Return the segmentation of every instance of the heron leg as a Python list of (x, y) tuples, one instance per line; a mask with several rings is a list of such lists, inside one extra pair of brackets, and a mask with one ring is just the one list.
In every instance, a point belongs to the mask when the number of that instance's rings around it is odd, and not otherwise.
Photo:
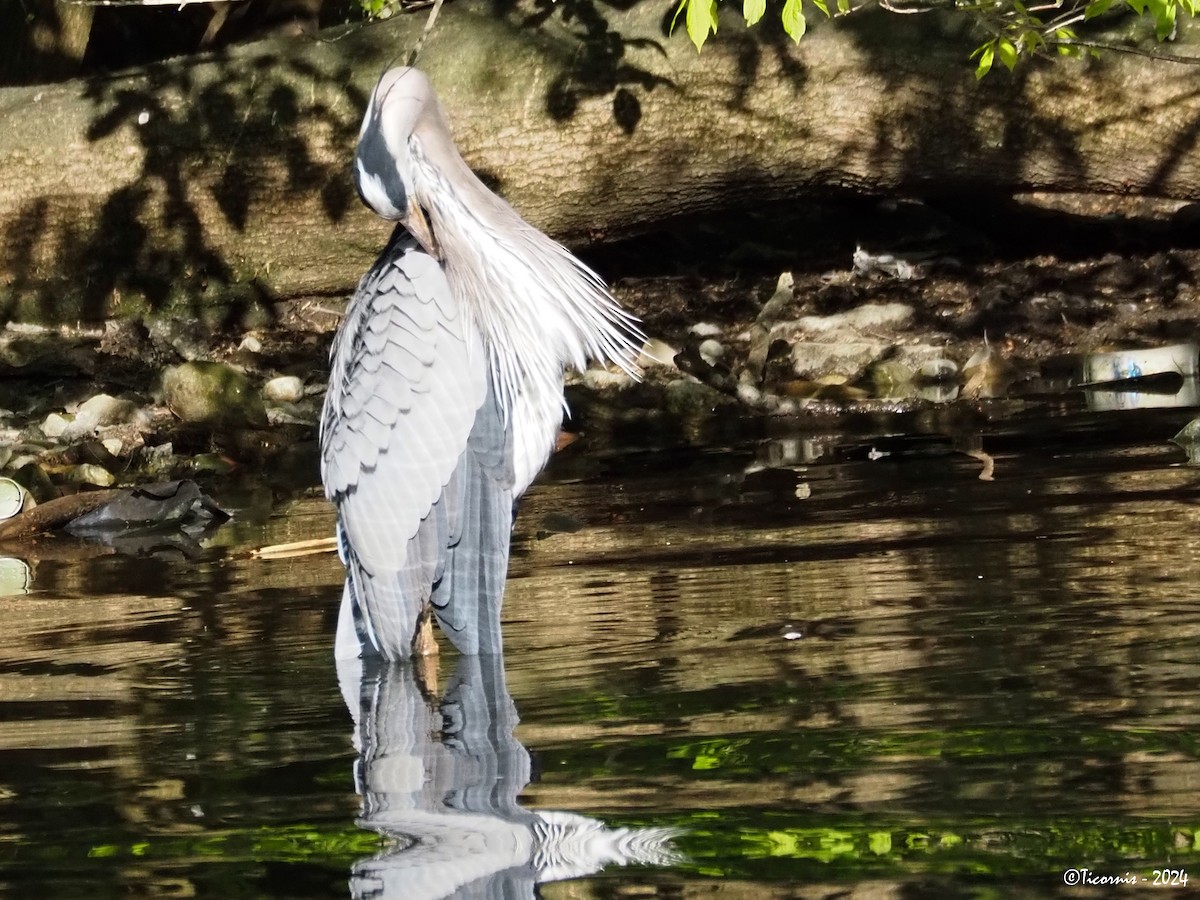
[(433, 614), (431, 606), (427, 601), (419, 617), (412, 644), (415, 674), (418, 686), (427, 700), (434, 701), (440, 696), (438, 688), (439, 674), (439, 650), (433, 631)]
[(439, 649), (433, 631), (433, 614), (431, 605), (426, 601), (418, 618), (417, 626), (414, 633), (412, 643), (412, 652), (415, 657), (437, 656)]

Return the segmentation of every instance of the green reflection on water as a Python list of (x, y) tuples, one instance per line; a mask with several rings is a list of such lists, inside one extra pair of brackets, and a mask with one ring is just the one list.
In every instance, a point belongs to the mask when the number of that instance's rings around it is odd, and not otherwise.
[(216, 858), (228, 861), (235, 860), (269, 861), (290, 863), (318, 861), (324, 864), (349, 866), (355, 859), (377, 852), (384, 843), (377, 833), (365, 831), (348, 822), (340, 826), (319, 826), (299, 824), (249, 829), (237, 829), (195, 837), (154, 837), (123, 844), (105, 844), (93, 846), (87, 853), (88, 858), (99, 859), (128, 858), (132, 857), (174, 860)]
[(893, 877), (910, 876), (919, 871), (952, 874), (1003, 875), (1042, 875), (1084, 865), (1111, 867), (1114, 872), (1127, 870), (1150, 877), (1154, 868), (1189, 866), (1200, 854), (1200, 820), (1182, 823), (1004, 818), (931, 820), (916, 825), (887, 818), (855, 815), (835, 816), (740, 809), (683, 813), (654, 821), (682, 829), (675, 846), (687, 856), (681, 867), (699, 874), (783, 881), (799, 877), (798, 865), (820, 863), (822, 877)]

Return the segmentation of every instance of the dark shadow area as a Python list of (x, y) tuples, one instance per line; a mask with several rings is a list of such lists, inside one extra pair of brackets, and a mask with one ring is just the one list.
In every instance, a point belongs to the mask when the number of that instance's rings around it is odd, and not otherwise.
[[(180, 310), (218, 330), (238, 323), (250, 312), (269, 316), (270, 294), (254, 272), (242, 269), (213, 243), (213, 224), (244, 232), (251, 207), (268, 204), (285, 214), (288, 205), (317, 197), (330, 222), (338, 222), (355, 201), (345, 161), (315, 158), (314, 132), (329, 135), (333, 141), (351, 146), (367, 96), (353, 85), (352, 59), (323, 66), (284, 52), (265, 51), (254, 55), (212, 55), (200, 66), (194, 58), (151, 65), (140, 78), (93, 78), (84, 95), (96, 111), (87, 138), (97, 141), (121, 129), (136, 135), (142, 167), (136, 181), (107, 197), (94, 226), (53, 223), (46, 199), (33, 202), (12, 233), (13, 297), (27, 303), (31, 294), (41, 315), (51, 321), (72, 317), (90, 322), (104, 318), (127, 297), (153, 311)], [(60, 247), (59, 280), (30, 269), (35, 246)], [(211, 167), (219, 159), (218, 179), (205, 189), (194, 174)], [(218, 222), (204, 206), (216, 206)], [(18, 310), (9, 307), (3, 316), (10, 319)]]
[[(339, 223), (355, 202), (346, 162), (315, 154), (311, 134), (337, 146), (351, 146), (366, 99), (350, 53), (313, 62), (283, 43), (256, 54), (223, 46), (198, 67), (195, 58), (150, 63), (142, 79), (95, 76), (86, 96), (96, 109), (89, 137), (96, 140), (123, 128), (136, 131), (143, 166), (135, 182), (108, 196), (95, 227), (56, 224), (47, 200), (30, 202), (9, 235), (12, 296), (28, 300), (46, 318), (101, 319), (127, 296), (155, 311), (175, 308), (219, 330), (255, 313), (269, 319), (275, 299), (259, 276), (215, 248), (210, 222), (238, 233), (248, 228), (251, 210), (268, 203), (284, 217), (292, 203), (317, 197), (329, 222)], [(939, 256), (952, 256), (969, 281), (976, 264), (1016, 260), (1021, 254), (1051, 253), (1065, 260), (1198, 246), (1194, 220), (1111, 219), (1029, 211), (1007, 198), (984, 193), (946, 196), (946, 184), (970, 181), (970, 170), (989, 173), (979, 184), (1020, 184), (1022, 159), (1035, 150), (1068, 172), (1081, 168), (1075, 140), (1050, 116), (1034, 116), (1021, 100), (1029, 68), (973, 89), (970, 99), (933, 103), (923, 91), (940, 84), (930, 46), (971, 46), (976, 39), (966, 18), (908, 17), (902, 22), (880, 11), (864, 11), (819, 26), (839, 29), (858, 45), (867, 71), (891, 87), (898, 101), (877, 124), (869, 153), (881, 166), (913, 172), (945, 171), (945, 180), (918, 185), (928, 220), (942, 218)], [(720, 190), (729, 210), (703, 220), (669, 221), (636, 240), (592, 248), (588, 260), (610, 280), (659, 277), (690, 280), (705, 297), (695, 304), (653, 310), (664, 323), (682, 324), (699, 313), (737, 319), (753, 311), (750, 295), (781, 270), (843, 268), (858, 245), (927, 243), (929, 220), (906, 234), (878, 199), (848, 194), (786, 205), (762, 201), (775, 193), (770, 171), (737, 172)], [(672, 82), (631, 61), (631, 49), (664, 53), (668, 41), (687, 41), (680, 28), (669, 34), (675, 4), (663, 6), (660, 35), (654, 40), (624, 36), (614, 15), (637, 5), (629, 0), (534, 0), (532, 7), (496, 0), (493, 12), (532, 36), (554, 19), (569, 65), (540, 98), (553, 118), (567, 122), (585, 99), (610, 99), (614, 127), (629, 136), (645, 129), (644, 99), (651, 90), (677, 90)], [(801, 97), (812, 76), (774, 14), (747, 30), (731, 9), (722, 19), (723, 31), (706, 52), (733, 54), (738, 74), (728, 101), (733, 108), (744, 106), (769, 60)], [(140, 40), (156, 10), (120, 10), (121, 26), (90, 50), (87, 63), (97, 70), (185, 50), (207, 14), (188, 8), (157, 42)], [(1014, 306), (1001, 296), (962, 320), (963, 331), (1003, 331)], [(1192, 124), (1163, 153), (1163, 180), (1193, 151), (1200, 125)], [(61, 246), (62, 276), (52, 283), (30, 262), (34, 247)], [(999, 124), (964, 148), (964, 108)], [(216, 159), (218, 175), (199, 187), (195, 173), (211, 170)], [(329, 24), (338, 6), (321, 5), (320, 24)], [(836, 307), (840, 301), (832, 290), (817, 307)], [(689, 148), (667, 147), (662, 157), (687, 153)], [(8, 320), (19, 312), (12, 304), (0, 316)]]
[(45, 84), (85, 75), (102, 75), (206, 51), (214, 51), (275, 35), (296, 36), (366, 18), (365, 10), (353, 0), (238, 0), (224, 5), (186, 4), (176, 7), (122, 0), (108, 4), (59, 3), (54, 0), (23, 0), (0, 5), (0, 85)]
[[(1107, 216), (1047, 206), (999, 195), (983, 198), (932, 194), (923, 200), (899, 201), (847, 193), (804, 204), (776, 203), (752, 210), (674, 221), (662, 230), (583, 251), (586, 261), (617, 285), (621, 296), (663, 333), (677, 333), (700, 321), (736, 322), (752, 320), (783, 270), (797, 274), (797, 306), (807, 314), (829, 315), (875, 299), (909, 301), (923, 326), (976, 340), (1028, 327), (1050, 336), (1062, 327), (1063, 316), (1082, 324), (1105, 322), (1120, 308), (1148, 296), (1170, 307), (1175, 297), (1196, 282), (1200, 227), (1195, 208), (1188, 206), (1166, 215), (1154, 209)], [(832, 276), (852, 270), (855, 251), (860, 249), (910, 258), (920, 265), (923, 277), (908, 282), (869, 276), (844, 281)], [(1190, 338), (1195, 331), (1187, 318), (1177, 324), (1146, 322), (1156, 339)], [(970, 309), (940, 297), (937, 285), (952, 281), (957, 291), (971, 294)]]
[(629, 39), (610, 25), (605, 9), (626, 10), (637, 3), (598, 3), (592, 0), (536, 0), (533, 13), (519, 20), (520, 27), (537, 31), (552, 17), (559, 16), (579, 43), (569, 70), (555, 78), (547, 92), (545, 100), (547, 113), (558, 122), (573, 118), (581, 99), (613, 95), (613, 119), (625, 133), (632, 134), (641, 119), (640, 103), (632, 87), (646, 91), (672, 86), (669, 81), (629, 62), (626, 53), (631, 47), (663, 50), (659, 43), (644, 39)]

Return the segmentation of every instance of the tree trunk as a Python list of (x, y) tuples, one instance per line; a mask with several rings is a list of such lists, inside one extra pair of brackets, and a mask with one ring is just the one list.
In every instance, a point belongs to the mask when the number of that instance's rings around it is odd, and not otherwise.
[[(1128, 193), (1187, 199), (1200, 197), (1197, 143), (1200, 104), (1192, 69), (1112, 53), (1098, 62), (1037, 63), (976, 82), (967, 56), (974, 42), (962, 17), (855, 15), (816, 27), (795, 47), (773, 23), (746, 30), (732, 13), (699, 56), (682, 34), (664, 35), (671, 7), (642, 2), (624, 10), (580, 0), (536, 11), (459, 1), (446, 7), (420, 61), (439, 90), (465, 158), (534, 223), (568, 243), (622, 236), (685, 216), (841, 190), (910, 194), (1031, 190)], [(424, 24), (424, 15), (404, 17), (317, 39), (274, 39), (209, 57), (182, 59), (108, 79), (0, 91), (0, 310), (9, 318), (90, 319), (163, 308), (211, 317), (274, 299), (347, 294), (385, 240), (390, 226), (364, 211), (353, 194), (348, 166), (366, 98), (379, 72), (404, 58)]]

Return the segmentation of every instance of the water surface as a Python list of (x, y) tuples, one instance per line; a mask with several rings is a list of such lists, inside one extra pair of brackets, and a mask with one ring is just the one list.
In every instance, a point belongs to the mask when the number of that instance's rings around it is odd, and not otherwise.
[[(1200, 473), (1169, 440), (1187, 413), (1045, 411), (951, 428), (919, 418), (833, 434), (792, 433), (703, 450), (597, 451), (583, 442), (562, 455), (521, 505), (506, 601), (504, 665), (465, 671), (447, 651), (432, 684), (409, 670), (340, 674), (330, 654), (342, 570), (332, 554), (266, 562), (246, 556), (247, 547), (328, 535), (332, 516), (316, 488), (266, 504), (221, 497), (242, 510), (198, 560), (61, 553), (51, 541), (31, 560), (30, 593), (0, 598), (0, 888), (6, 896), (172, 897), (514, 896), (548, 896), (1110, 896), (1112, 886), (1065, 887), (1066, 870), (1153, 879), (1155, 870), (1196, 870), (1200, 778), (1200, 619), (1194, 587), (1200, 577)], [(439, 870), (436, 854), (414, 855), (400, 831), (446, 851), (474, 835), (508, 852)]]

